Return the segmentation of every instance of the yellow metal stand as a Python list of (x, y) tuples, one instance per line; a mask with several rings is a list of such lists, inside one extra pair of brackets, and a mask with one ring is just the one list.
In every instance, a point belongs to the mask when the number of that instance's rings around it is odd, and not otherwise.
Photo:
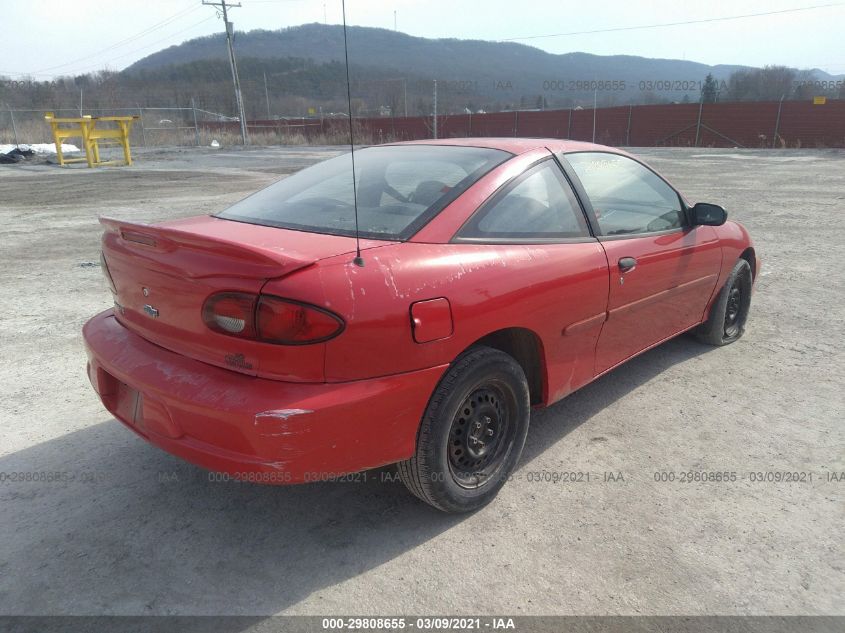
[[(77, 118), (71, 117), (55, 118), (52, 113), (48, 113), (44, 118), (51, 126), (59, 165), (64, 166), (69, 163), (85, 161), (91, 167), (106, 165), (120, 164), (119, 161), (100, 161), (99, 141), (103, 139), (114, 139), (123, 149), (125, 165), (132, 165), (129, 141), (129, 136), (132, 124), (140, 116), (111, 116), (99, 117), (85, 116)], [(85, 158), (65, 159), (62, 152), (61, 145), (66, 138), (81, 138), (85, 151)], [(113, 123), (117, 127), (98, 127), (102, 123)]]

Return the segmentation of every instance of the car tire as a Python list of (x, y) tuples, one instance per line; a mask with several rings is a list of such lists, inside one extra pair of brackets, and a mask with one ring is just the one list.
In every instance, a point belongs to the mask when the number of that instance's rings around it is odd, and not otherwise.
[(716, 346), (726, 345), (734, 342), (742, 336), (745, 330), (746, 321), (749, 313), (753, 280), (751, 268), (748, 262), (740, 258), (736, 263), (712, 307), (707, 320), (694, 331), (695, 335), (701, 342)]
[(529, 425), (530, 405), (528, 382), (520, 365), (509, 355), (493, 348), (477, 346), (458, 357), (442, 377), (429, 402), (419, 429), (415, 454), (409, 459), (398, 464), (399, 475), (406, 487), (417, 497), (441, 511), (452, 513), (470, 512), (481, 508), (493, 499), (512, 473), (521, 455)]

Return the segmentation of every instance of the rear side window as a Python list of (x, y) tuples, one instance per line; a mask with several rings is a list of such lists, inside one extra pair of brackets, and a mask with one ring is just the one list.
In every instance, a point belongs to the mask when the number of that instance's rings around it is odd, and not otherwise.
[(590, 236), (583, 213), (568, 183), (554, 161), (547, 160), (531, 168), (496, 195), (477, 212), (459, 232), (458, 238), (527, 239), (579, 238)]
[(411, 200), (419, 204), (434, 203), (445, 193), (452, 189), (467, 176), (465, 168), (461, 163), (432, 160), (399, 160), (386, 165), (384, 177), (386, 187), (382, 194), (382, 202), (388, 205), (396, 202), (396, 192), (406, 199)]
[(618, 235), (644, 233), (680, 228), (683, 224), (683, 215), (679, 196), (668, 184), (653, 172), (635, 160), (616, 154), (596, 152), (579, 152), (565, 155), (581, 182), (592, 204), (603, 235)]
[[(360, 235), (377, 239), (407, 239), (482, 176), (512, 156), (509, 152), (493, 149), (457, 146), (415, 145), (369, 147), (355, 152), (355, 167)], [(346, 154), (315, 165), (286, 178), (235, 204), (217, 217), (251, 223), (321, 233), (353, 236), (355, 229), (351, 154)]]

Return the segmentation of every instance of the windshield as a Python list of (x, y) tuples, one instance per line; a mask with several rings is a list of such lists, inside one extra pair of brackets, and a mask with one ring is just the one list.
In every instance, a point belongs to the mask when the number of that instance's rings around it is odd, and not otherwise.
[[(362, 236), (379, 239), (407, 239), (482, 176), (512, 156), (502, 150), (457, 146), (415, 145), (369, 147), (355, 152), (355, 166), (357, 190), (359, 228)], [(355, 234), (351, 154), (345, 154), (310, 167), (284, 179), (250, 196), (217, 215), (221, 218), (263, 225), (322, 233), (351, 236)]]

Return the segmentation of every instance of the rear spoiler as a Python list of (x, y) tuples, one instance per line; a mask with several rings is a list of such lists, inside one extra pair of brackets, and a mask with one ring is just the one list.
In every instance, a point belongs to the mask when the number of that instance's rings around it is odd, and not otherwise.
[[(231, 225), (192, 231), (161, 225), (137, 223), (100, 216), (99, 221), (106, 229), (103, 238), (104, 249), (113, 249), (151, 260), (158, 260), (161, 264), (173, 269), (183, 276), (194, 278), (224, 275), (233, 277), (264, 278), (279, 277), (313, 264), (317, 259), (277, 247), (252, 244), (227, 238), (222, 234), (231, 232)], [(190, 256), (190, 262), (182, 261)]]

